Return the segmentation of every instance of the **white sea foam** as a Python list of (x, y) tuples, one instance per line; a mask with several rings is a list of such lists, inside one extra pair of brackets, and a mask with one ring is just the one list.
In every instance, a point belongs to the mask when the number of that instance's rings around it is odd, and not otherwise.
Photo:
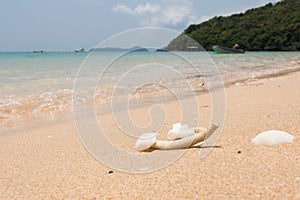
[(258, 135), (253, 139), (252, 140), (253, 143), (257, 145), (264, 145), (271, 146), (283, 144), (289, 143), (293, 142), (294, 136), (286, 132), (281, 131), (277, 130), (270, 130), (261, 133)]

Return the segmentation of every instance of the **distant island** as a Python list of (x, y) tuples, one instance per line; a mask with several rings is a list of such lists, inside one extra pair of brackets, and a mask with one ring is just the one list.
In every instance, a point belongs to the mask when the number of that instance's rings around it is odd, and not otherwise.
[(98, 48), (94, 48), (90, 49), (90, 52), (111, 52), (122, 51), (139, 52), (147, 52), (152, 51), (161, 52), (165, 52), (169, 50), (162, 48), (164, 49), (150, 49), (138, 46), (134, 46), (136, 47), (127, 48), (111, 47)]
[(148, 51), (148, 49), (142, 47), (136, 46), (135, 47), (127, 48), (111, 47), (96, 48), (92, 48), (90, 51), (90, 52), (92, 51), (96, 52), (97, 51), (103, 52), (102, 51), (106, 52), (107, 51), (111, 52), (120, 51), (142, 51), (140, 52), (144, 51)]
[[(250, 51), (300, 51), (300, 0), (283, 0), (274, 4), (270, 3), (265, 5), (265, 6), (248, 10), (244, 13), (236, 14), (226, 17), (219, 16), (197, 25), (195, 24), (191, 25), (179, 36), (172, 41), (167, 47), (168, 50), (173, 51), (183, 51), (210, 50), (214, 44), (230, 47), (237, 43), (244, 49)], [(203, 47), (197, 46), (197, 42)], [(192, 38), (193, 40), (189, 39), (188, 37)]]

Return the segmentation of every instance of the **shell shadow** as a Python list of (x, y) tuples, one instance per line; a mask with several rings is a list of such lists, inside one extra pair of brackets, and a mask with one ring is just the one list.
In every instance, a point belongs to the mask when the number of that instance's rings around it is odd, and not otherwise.
[[(188, 148), (184, 148), (184, 149), (188, 149), (197, 148), (199, 149), (204, 148), (202, 149), (207, 148), (221, 148), (223, 147), (219, 145), (209, 146), (204, 146), (198, 145), (200, 146), (197, 145), (195, 146), (193, 146)], [(151, 149), (153, 148), (142, 151), (144, 152), (150, 152), (157, 151), (157, 149)], [(183, 150), (181, 149), (175, 149), (173, 150), (163, 150), (166, 151), (173, 151), (176, 150), (174, 151), (179, 150)]]
[(212, 146), (193, 146), (188, 148), (200, 148), (198, 149), (203, 148), (221, 148), (223, 147), (219, 145), (216, 145)]

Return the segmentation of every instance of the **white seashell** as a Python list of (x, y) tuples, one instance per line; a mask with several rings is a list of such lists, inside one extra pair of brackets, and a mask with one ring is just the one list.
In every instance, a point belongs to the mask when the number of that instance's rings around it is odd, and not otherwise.
[(283, 144), (289, 143), (293, 142), (294, 136), (286, 132), (281, 131), (277, 130), (270, 130), (261, 133), (258, 135), (253, 139), (252, 140), (253, 143), (257, 145), (264, 145), (271, 146)]
[(138, 139), (136, 143), (135, 148), (139, 151), (143, 151), (148, 149), (152, 147), (156, 142), (156, 135), (157, 137), (158, 133), (146, 133), (142, 135), (138, 138)]
[(172, 140), (179, 139), (190, 136), (195, 134), (195, 130), (191, 128), (190, 128), (185, 124), (181, 125), (181, 123), (175, 123), (177, 124), (173, 124), (173, 126), (171, 130), (169, 131), (167, 136), (168, 138), (168, 140)]

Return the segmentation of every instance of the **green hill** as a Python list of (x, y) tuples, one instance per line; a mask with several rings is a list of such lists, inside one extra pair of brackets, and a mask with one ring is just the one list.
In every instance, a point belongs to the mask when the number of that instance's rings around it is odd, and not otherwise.
[(219, 16), (197, 25), (194, 24), (189, 26), (184, 32), (170, 43), (167, 48), (169, 50), (181, 50), (181, 51), (196, 50), (189, 48), (193, 42), (187, 38), (184, 34), (190, 37), (202, 45), (205, 50), (211, 50), (212, 45), (220, 45), (230, 47), (237, 43), (246, 50), (255, 51), (295, 51), (300, 50), (300, 0), (283, 0), (274, 5), (270, 3), (262, 7), (248, 10), (244, 13), (236, 14), (226, 17)]

